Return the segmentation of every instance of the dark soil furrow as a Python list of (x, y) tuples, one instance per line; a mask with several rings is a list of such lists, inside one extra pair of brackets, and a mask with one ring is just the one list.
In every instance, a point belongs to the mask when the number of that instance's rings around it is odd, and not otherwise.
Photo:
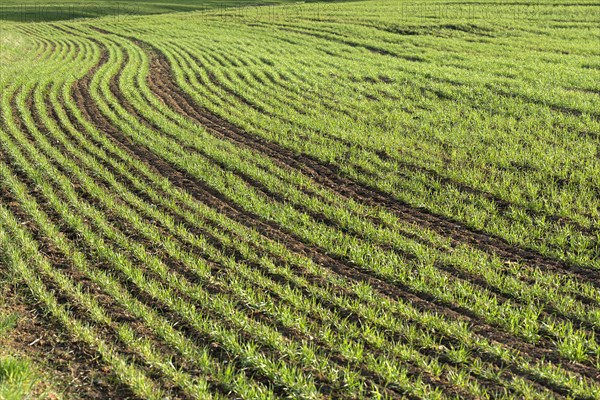
[[(509, 293), (491, 285), (482, 278), (461, 270), (449, 265), (438, 265), (439, 269), (449, 272), (452, 277), (468, 281), (477, 286), (493, 293), (499, 298), (501, 303), (511, 300), (517, 303), (524, 304), (523, 300)], [(216, 159), (204, 152), (194, 148), (182, 144), (185, 150), (194, 153), (198, 153), (224, 169), (232, 172), (239, 176), (259, 193), (261, 193), (267, 198), (272, 198), (282, 203), (286, 203), (287, 199), (280, 194), (271, 190), (248, 174), (231, 169), (227, 164)], [(322, 213), (315, 212), (300, 204), (294, 203), (294, 207), (300, 211), (309, 215), (316, 221), (335, 228), (344, 233), (363, 240), (369, 240), (362, 233), (352, 229), (348, 229), (341, 227), (337, 221), (331, 219)], [(551, 305), (546, 305), (547, 312), (564, 319), (571, 320), (579, 328), (595, 330), (595, 327), (591, 324), (580, 320), (574, 317), (570, 317), (560, 312)], [(113, 93), (127, 110), (149, 126), (152, 126), (150, 122), (129, 104), (120, 91), (113, 91)], [(415, 256), (411, 254), (392, 246), (388, 250), (410, 260), (416, 260)], [(168, 104), (178, 104), (166, 87), (158, 87), (156, 93), (161, 93), (169, 99)], [(177, 137), (168, 133), (163, 131), (163, 132), (177, 141)], [(117, 85), (113, 83), (110, 87), (116, 90)], [(191, 118), (193, 118), (184, 110), (180, 111)]]
[[(473, 194), (485, 198), (494, 203), (502, 213), (508, 212), (510, 208), (516, 208), (525, 212), (533, 218), (542, 216), (562, 226), (570, 226), (589, 236), (589, 234), (594, 241), (597, 229), (584, 226), (575, 221), (570, 218), (533, 210), (521, 205), (513, 204), (503, 199), (492, 193), (473, 187), (454, 179), (441, 175), (434, 170), (401, 160), (388, 154), (383, 150), (377, 150), (336, 136), (324, 131), (320, 131), (319, 134), (348, 148), (358, 148), (371, 154), (375, 157), (382, 161), (393, 161), (397, 170), (387, 169), (399, 173), (403, 173), (400, 171), (409, 171), (415, 173), (422, 173), (443, 184), (457, 189), (469, 194)], [(213, 85), (219, 88), (232, 97), (258, 111), (291, 124), (291, 121), (285, 117), (269, 113), (257, 106), (249, 100), (223, 85), (198, 58), (191, 54), (185, 53), (189, 56), (206, 71)], [(353, 168), (360, 170), (360, 166), (353, 164)], [(156, 82), (157, 86), (162, 86), (160, 82)], [(367, 171), (363, 171), (365, 175), (368, 175)]]

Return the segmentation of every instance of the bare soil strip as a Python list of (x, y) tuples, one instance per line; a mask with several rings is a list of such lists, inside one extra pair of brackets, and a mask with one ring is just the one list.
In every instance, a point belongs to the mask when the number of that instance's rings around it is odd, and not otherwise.
[[(207, 237), (212, 244), (228, 254), (232, 254), (241, 262), (251, 265), (252, 267), (262, 271), (265, 275), (276, 281), (289, 285), (301, 291), (307, 296), (311, 296), (305, 289), (297, 286), (282, 275), (275, 275), (265, 270), (259, 265), (255, 265), (247, 260), (232, 247), (224, 245), (210, 233), (190, 225), (179, 216), (172, 215), (172, 211), (160, 207), (161, 211), (171, 215), (181, 224), (185, 225), (187, 229), (196, 234), (202, 236)], [(360, 317), (350, 310), (343, 309), (319, 297), (317, 300), (321, 305), (340, 316), (351, 318), (358, 321)], [(427, 378), (425, 381), (440, 387), (446, 386), (446, 393), (453, 393), (455, 389), (451, 385), (438, 378)], [(443, 362), (452, 362), (445, 355), (432, 349), (420, 351), (424, 354), (432, 356)], [(229, 273), (220, 266), (208, 260), (215, 275)], [(481, 380), (480, 382), (492, 390), (499, 390), (496, 382), (485, 383), (486, 378), (478, 375), (476, 378)], [(306, 276), (305, 271), (296, 269), (296, 271), (314, 284), (327, 284), (320, 280), (312, 277)], [(449, 347), (461, 345), (458, 342), (439, 336), (440, 341)], [(340, 286), (336, 286), (336, 292), (343, 293), (348, 296), (353, 296), (347, 289)], [(284, 299), (279, 298), (276, 294), (272, 294), (277, 302), (287, 303)], [(194, 277), (187, 272), (183, 272), (191, 282), (195, 281)], [(393, 341), (404, 341), (403, 337), (395, 335)], [(374, 354), (379, 350), (370, 347), (368, 343), (364, 343)], [(412, 374), (418, 374), (425, 378), (428, 376), (422, 376), (423, 372), (415, 369)], [(502, 362), (491, 360), (492, 364), (499, 365), (503, 368)], [(387, 327), (376, 324), (374, 325), (385, 331)], [(203, 249), (197, 248), (191, 243), (186, 243), (200, 251)], [(161, 225), (160, 221), (154, 221), (157, 226)], [(148, 202), (152, 202), (147, 197), (143, 197)], [(203, 258), (203, 255), (198, 254), (198, 258)], [(168, 229), (162, 225), (160, 229)], [(108, 165), (108, 169), (113, 170)], [(143, 193), (138, 193), (138, 195), (143, 195)], [(463, 392), (462, 396), (467, 396)], [(538, 383), (530, 382), (535, 385)], [(165, 196), (169, 195), (165, 192)]]
[[(450, 265), (438, 265), (438, 268), (451, 274), (451, 279), (462, 279), (493, 293), (499, 298), (502, 303), (509, 300), (514, 302), (523, 304), (522, 300), (489, 284), (479, 277), (467, 272), (461, 271)], [(148, 79), (148, 83), (156, 95), (172, 108), (177, 110), (181, 114), (198, 122), (197, 118), (190, 112), (190, 108), (182, 106), (182, 99), (170, 87), (162, 85), (158, 82)], [(282, 203), (286, 200), (277, 193), (273, 192), (246, 174), (235, 171), (206, 154), (188, 146), (182, 144), (186, 151), (200, 154), (223, 168), (231, 171), (239, 176), (259, 192), (270, 198), (274, 198)], [(112, 81), (110, 86), (113, 93), (127, 110), (147, 126), (160, 131), (161, 130), (131, 106), (119, 90), (117, 81), (120, 75), (120, 71)], [(544, 315), (551, 314), (570, 320), (579, 328), (594, 331), (595, 327), (577, 318), (572, 318), (568, 316), (551, 306), (547, 306)], [(296, 208), (310, 215), (316, 220), (324, 223), (337, 229), (341, 229), (336, 222), (331, 220), (323, 214), (313, 212), (300, 205), (295, 205)], [(415, 256), (391, 247), (389, 250), (409, 259)], [(349, 231), (344, 230), (344, 232), (357, 238), (367, 240), (361, 232)], [(167, 135), (178, 141), (177, 136), (164, 132)], [(546, 345), (551, 346), (550, 341)]]

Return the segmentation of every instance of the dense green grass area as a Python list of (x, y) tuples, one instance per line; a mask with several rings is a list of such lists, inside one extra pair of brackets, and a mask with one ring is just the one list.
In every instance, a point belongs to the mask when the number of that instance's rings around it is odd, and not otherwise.
[(4, 357), (0, 356), (0, 397), (4, 400), (19, 400), (29, 398), (31, 394), (34, 383), (39, 379), (32, 370), (28, 362), (12, 357)]
[(375, 0), (362, 2), (284, 5), (267, 9), (252, 8), (31, 24), (7, 23), (2, 31), (0, 129), (0, 265), (19, 280), (41, 310), (101, 364), (121, 397), (162, 398), (532, 398), (600, 398), (600, 65), (599, 5), (593, 2), (451, 3)]

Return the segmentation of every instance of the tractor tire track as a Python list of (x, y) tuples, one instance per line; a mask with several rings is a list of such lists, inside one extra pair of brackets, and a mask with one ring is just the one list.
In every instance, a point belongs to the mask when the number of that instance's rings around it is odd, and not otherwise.
[[(213, 235), (204, 231), (198, 231), (196, 228), (191, 231), (203, 236), (209, 236), (212, 244), (217, 246), (223, 250), (229, 252), (233, 251), (236, 258), (242, 262), (247, 262), (240, 253), (235, 253), (235, 250), (231, 248), (224, 248)], [(339, 315), (345, 315), (347, 316), (354, 315), (354, 318), (361, 318), (351, 311), (343, 309), (339, 309), (339, 307), (332, 304), (324, 304), (324, 306)], [(428, 351), (422, 353), (429, 356), (440, 357), (440, 361), (449, 362), (448, 357), (436, 351), (432, 352)], [(447, 341), (440, 335), (440, 340), (444, 341), (449, 346), (458, 346), (460, 342)], [(267, 274), (273, 279), (278, 280), (284, 279), (284, 282), (291, 283), (281, 276), (273, 276), (267, 272)], [(498, 365), (503, 366), (502, 361), (497, 360), (493, 361), (493, 356), (491, 361), (493, 365)], [(527, 376), (514, 369), (513, 366), (511, 373), (526, 377)], [(184, 221), (179, 216), (178, 223), (183, 223), (190, 228), (194, 228)], [(317, 285), (324, 282), (312, 279), (310, 281)], [(338, 286), (338, 290), (342, 293), (345, 289)], [(310, 293), (305, 292), (301, 287), (297, 288), (304, 291), (305, 295), (310, 296)], [(262, 269), (262, 267), (257, 265), (252, 265), (258, 269)], [(402, 340), (402, 337), (397, 337), (393, 340)], [(385, 327), (378, 325), (378, 327), (385, 330)], [(531, 381), (531, 384), (538, 385), (538, 383)], [(486, 385), (490, 388), (494, 387), (492, 383), (489, 384), (493, 386)], [(146, 198), (147, 203), (152, 201), (150, 199)], [(322, 303), (325, 299), (320, 299), (319, 302)], [(477, 379), (485, 379), (482, 377), (477, 377)], [(483, 356), (488, 359), (489, 355)], [(136, 193), (139, 195), (143, 195), (143, 193)], [(113, 169), (107, 166), (108, 169), (112, 170)], [(164, 212), (169, 212), (166, 208)], [(297, 272), (302, 274), (302, 270)], [(372, 351), (376, 351), (374, 348)]]
[[(296, 162), (286, 149), (277, 148), (273, 151), (272, 144), (256, 140), (229, 123), (203, 109), (198, 113), (198, 107), (193, 106), (193, 100), (179, 89), (174, 82), (165, 81), (164, 75), (168, 74), (170, 70), (167, 59), (155, 49), (151, 57), (151, 68), (148, 80), (149, 86), (154, 93), (172, 108), (200, 123), (211, 132), (215, 133), (218, 137), (232, 139), (237, 143), (270, 155), (287, 167), (306, 170), (303, 165)], [(381, 199), (387, 204), (393, 204), (395, 209), (398, 204), (391, 199), (383, 198), (381, 194), (373, 192), (335, 174), (327, 173), (327, 179), (336, 180), (340, 178), (347, 186), (355, 189), (354, 193), (367, 193), (374, 197)], [(328, 168), (317, 164), (311, 159), (309, 164), (313, 169), (309, 175), (313, 178), (321, 178), (320, 174), (315, 176), (314, 172)], [(594, 379), (598, 379), (598, 373), (592, 368), (580, 364), (581, 369), (588, 371), (583, 374)], [(470, 311), (450, 304), (443, 305), (461, 313), (468, 315), (472, 318), (476, 318)], [(409, 211), (416, 211), (418, 216), (423, 215), (430, 224), (438, 220), (433, 214), (423, 214), (417, 210), (409, 209)], [(559, 363), (561, 358), (554, 354), (548, 353), (545, 357)], [(328, 259), (344, 264), (344, 260), (340, 260), (335, 257), (327, 256)], [(148, 47), (147, 44), (137, 41), (138, 46)], [(545, 348), (553, 345), (548, 339)], [(403, 287), (404, 291), (411, 292), (411, 288)], [(428, 297), (427, 293), (418, 293), (418, 295)], [(580, 325), (590, 328), (590, 326), (582, 322)], [(399, 285), (396, 283), (392, 284), (384, 281), (386, 285)], [(320, 183), (325, 183), (321, 179), (314, 179)], [(297, 242), (302, 242), (300, 238), (294, 238)], [(281, 152), (285, 154), (285, 158), (280, 157)], [(406, 206), (402, 205), (402, 209), (406, 211)], [(410, 212), (410, 216), (414, 216), (414, 212)], [(431, 299), (436, 303), (441, 302)], [(460, 225), (453, 223), (455, 227)], [(443, 221), (450, 224), (453, 222)], [(480, 235), (489, 241), (485, 236)], [(307, 246), (303, 242), (302, 246)]]
[[(407, 172), (422, 174), (435, 181), (452, 188), (458, 189), (464, 193), (482, 197), (495, 204), (499, 211), (503, 214), (508, 213), (512, 207), (526, 212), (532, 218), (543, 217), (561, 226), (569, 226), (590, 237), (592, 241), (596, 240), (594, 228), (584, 226), (568, 218), (532, 210), (524, 206), (513, 204), (493, 194), (465, 184), (452, 178), (446, 177), (431, 169), (401, 160), (380, 149), (376, 149), (369, 145), (357, 144), (349, 140), (321, 131), (320, 135), (350, 149), (357, 147), (369, 154), (378, 162), (393, 162), (395, 167), (386, 166), (384, 169), (389, 172), (397, 174), (403, 177), (411, 177)], [(194, 63), (202, 68), (206, 73), (212, 85), (223, 86), (209, 69), (193, 54), (188, 53), (180, 47), (176, 47), (178, 52), (182, 52)], [(229, 95), (239, 100), (260, 112), (248, 99), (243, 98), (241, 94), (237, 94), (227, 87), (223, 87), (219, 89), (211, 89), (212, 93), (219, 95), (218, 90), (222, 90)], [(380, 218), (376, 218), (378, 225), (392, 225)], [(286, 117), (276, 116), (279, 120), (290, 122)], [(353, 163), (352, 167), (360, 171), (361, 166)], [(198, 78), (202, 83), (205, 79), (197, 73)], [(365, 176), (370, 175), (369, 171), (362, 171)], [(550, 246), (551, 249), (560, 250), (557, 246)], [(230, 101), (231, 106), (236, 107), (235, 103)], [(374, 180), (381, 177), (373, 175)], [(377, 169), (381, 169), (380, 164)], [(433, 185), (428, 186), (433, 189)]]

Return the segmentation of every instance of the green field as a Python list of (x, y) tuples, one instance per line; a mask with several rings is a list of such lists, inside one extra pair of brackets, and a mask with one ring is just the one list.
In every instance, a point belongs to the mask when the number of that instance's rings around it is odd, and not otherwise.
[(13, 323), (14, 335), (0, 354), (0, 399), (2, 395), (2, 357), (27, 357), (26, 367), (42, 371), (30, 390), (67, 398), (211, 399), (218, 398), (599, 399), (600, 395), (600, 101), (600, 3), (592, 1), (458, 2), (374, 0), (223, 9), (215, 2), (140, 3), (140, 14), (29, 23), (8, 15), (0, 30), (0, 275), (16, 309), (0, 315), (26, 310), (36, 316), (26, 324)]
[[(213, 10), (222, 10), (234, 7), (256, 7), (267, 8), (286, 3), (313, 3), (321, 0), (307, 0), (299, 2), (294, 0), (266, 0), (262, 1), (248, 0), (177, 0), (171, 1), (137, 0), (135, 2), (122, 0), (3, 0), (0, 6), (0, 20), (19, 22), (45, 22), (69, 20), (83, 18), (89, 18), (110, 17), (119, 20), (130, 16), (194, 11), (199, 12)], [(333, 2), (342, 0), (327, 0)], [(269, 11), (261, 10), (264, 14)]]

